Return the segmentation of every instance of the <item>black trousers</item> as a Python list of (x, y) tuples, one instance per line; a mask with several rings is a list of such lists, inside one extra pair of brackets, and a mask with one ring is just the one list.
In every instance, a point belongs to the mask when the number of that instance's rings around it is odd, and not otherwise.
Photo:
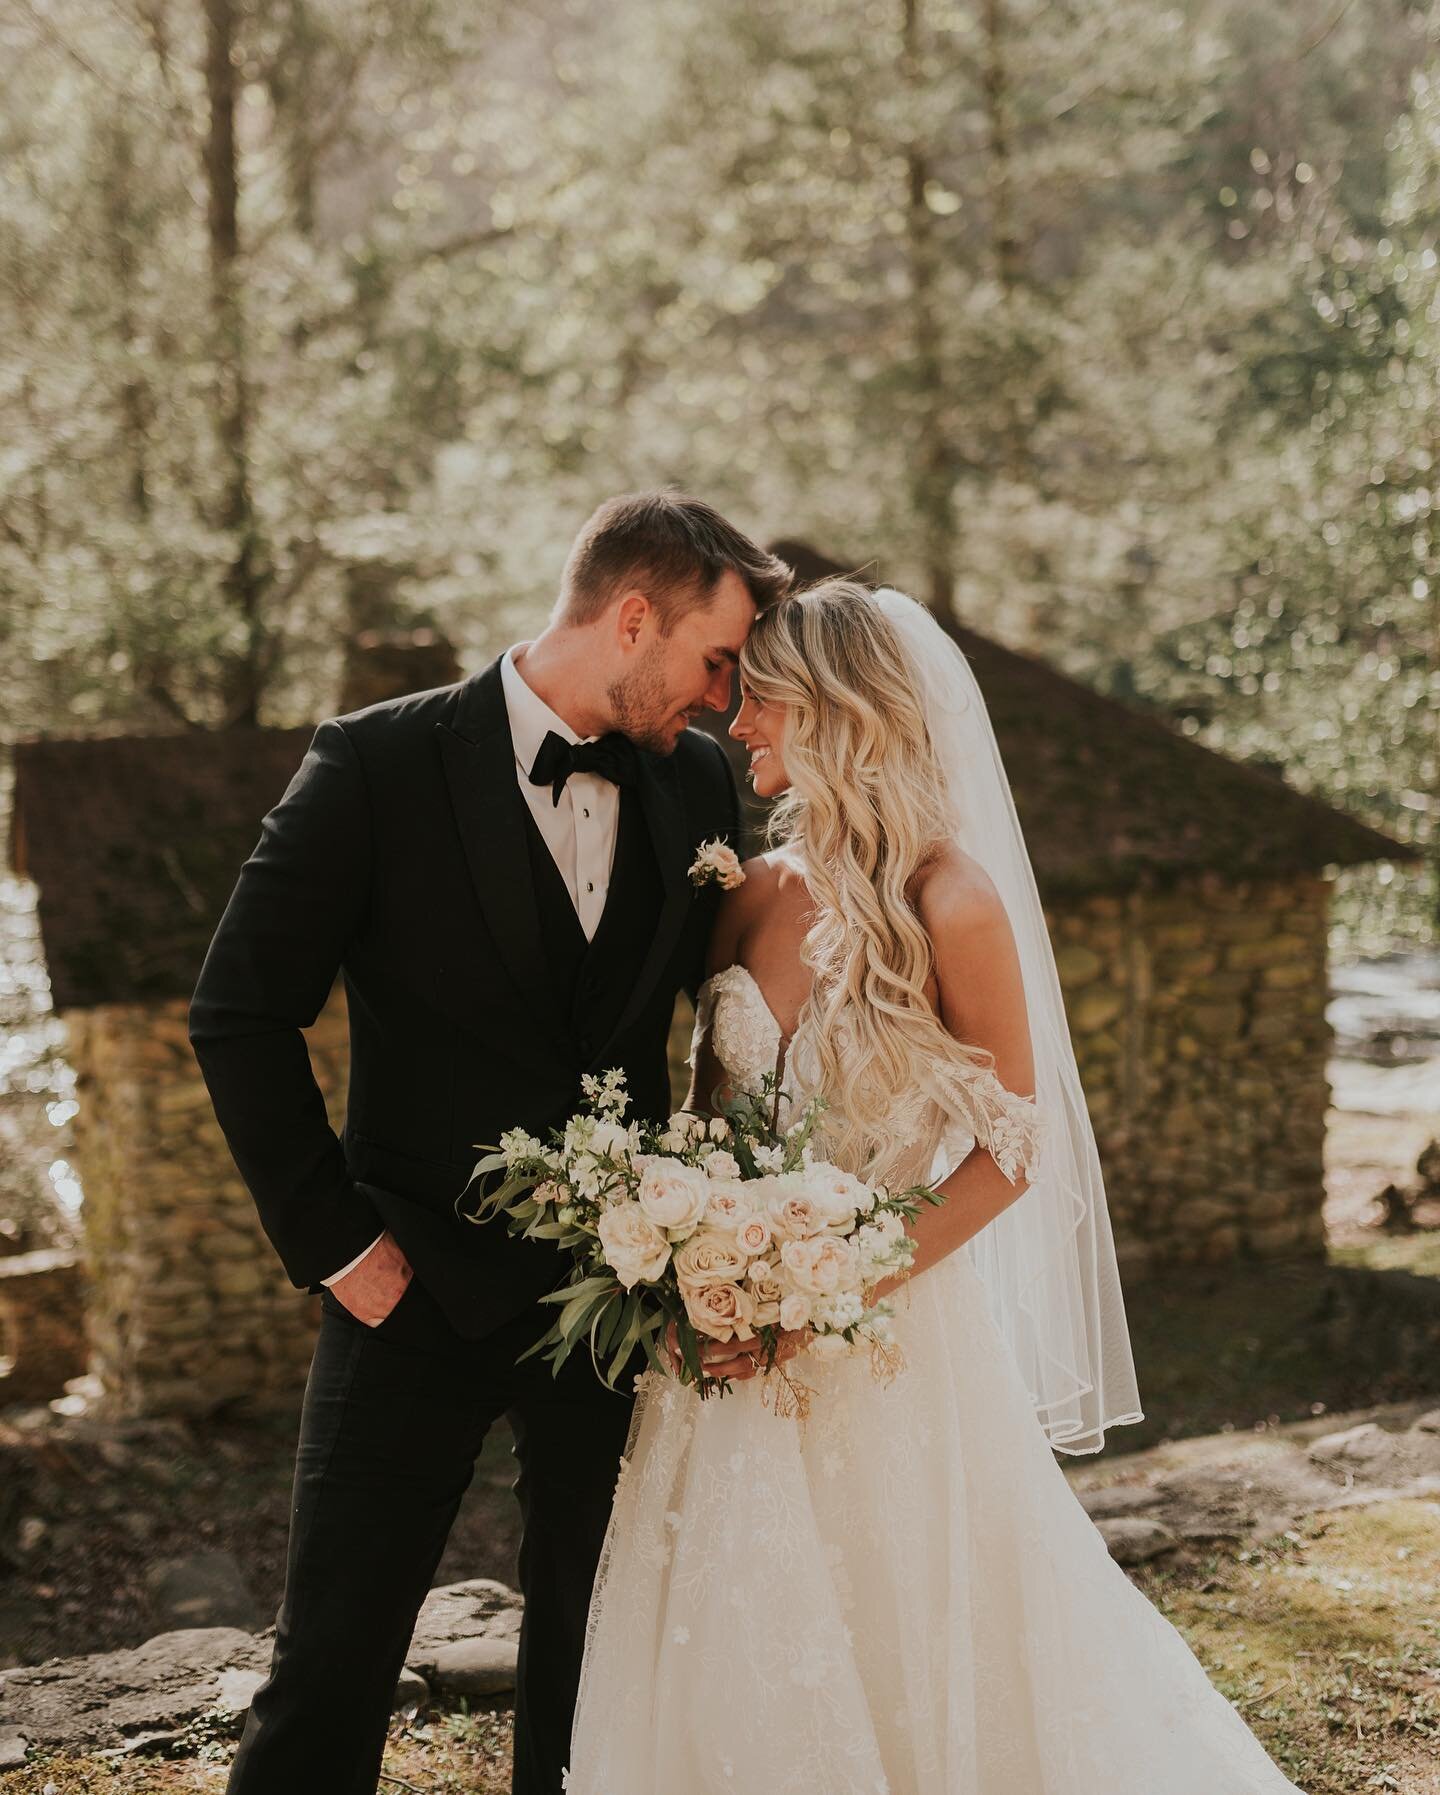
[(612, 1392), (599, 1381), (583, 1346), (556, 1377), (542, 1355), (515, 1362), (553, 1320), (553, 1307), (538, 1308), (477, 1342), (459, 1338), (416, 1277), (390, 1315), (374, 1329), (354, 1318), (328, 1289), (321, 1294), (321, 1322), (303, 1403), (292, 1502), (286, 1581), (269, 1676), (254, 1695), (227, 1785), (227, 1795), (375, 1795), (394, 1693), (418, 1616), (488, 1429), (504, 1413), (513, 1427), (523, 1528), (518, 1571), (525, 1607), (519, 1644), (513, 1787), (515, 1795), (559, 1795), (569, 1745), (590, 1597), (633, 1405), (633, 1378), (628, 1370)]

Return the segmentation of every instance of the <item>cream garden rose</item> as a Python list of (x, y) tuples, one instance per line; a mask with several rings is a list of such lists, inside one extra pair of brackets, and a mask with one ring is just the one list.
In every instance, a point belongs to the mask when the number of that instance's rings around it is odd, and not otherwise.
[(748, 1187), (738, 1179), (713, 1182), (704, 1214), (705, 1224), (732, 1232), (736, 1231), (743, 1221), (755, 1213)]
[(766, 1253), (772, 1242), (772, 1229), (769, 1220), (764, 1215), (751, 1215), (741, 1220), (735, 1230), (735, 1238), (740, 1248), (747, 1256), (754, 1257)]
[(823, 1232), (828, 1226), (829, 1212), (821, 1201), (809, 1188), (805, 1175), (794, 1173), (764, 1179), (763, 1206), (775, 1236), (782, 1240), (798, 1240)]
[(858, 1214), (867, 1213), (874, 1207), (875, 1193), (858, 1178), (826, 1162), (814, 1161), (803, 1174), (804, 1188), (826, 1217), (827, 1226), (845, 1232), (853, 1227)]
[(782, 1308), (787, 1292), (774, 1262), (766, 1259), (756, 1259), (747, 1267), (746, 1280), (755, 1305), (753, 1319), (755, 1327), (780, 1325)]
[(696, 1227), (704, 1214), (711, 1192), (711, 1182), (703, 1169), (663, 1158), (656, 1158), (646, 1165), (640, 1179), (637, 1196), (642, 1211), (655, 1226), (676, 1234), (683, 1234)]
[(675, 1275), (682, 1290), (732, 1281), (743, 1275), (748, 1258), (731, 1232), (706, 1226), (700, 1229), (676, 1249), (674, 1255)]
[(734, 1339), (746, 1340), (753, 1337), (755, 1306), (754, 1297), (734, 1281), (682, 1288), (686, 1312), (697, 1331), (722, 1342)]
[(733, 890), (746, 881), (737, 853), (721, 840), (715, 839), (702, 843), (689, 869), (689, 876), (696, 886), (714, 882), (726, 890)]
[(671, 1256), (670, 1244), (657, 1226), (646, 1217), (638, 1203), (627, 1201), (605, 1209), (598, 1217), (597, 1232), (608, 1263), (625, 1289), (632, 1289), (637, 1283), (654, 1281), (664, 1273)]
[(781, 1264), (795, 1288), (808, 1294), (829, 1296), (854, 1283), (858, 1273), (858, 1256), (853, 1240), (826, 1234), (817, 1237), (783, 1241), (781, 1248)]

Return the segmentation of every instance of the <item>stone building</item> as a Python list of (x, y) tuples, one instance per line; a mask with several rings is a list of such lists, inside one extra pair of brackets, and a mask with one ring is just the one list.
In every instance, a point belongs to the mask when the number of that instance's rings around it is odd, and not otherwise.
[[(1326, 928), (1330, 873), (1341, 864), (1409, 857), (1410, 850), (1265, 773), (1233, 763), (1028, 658), (961, 630), (994, 720), (1043, 894), (1127, 1278), (1166, 1265), (1321, 1252), (1322, 1140), (1327, 1102)], [(309, 729), (22, 743), (16, 753), (14, 860), (38, 884), (41, 933), (77, 1079), (76, 1159), (83, 1182), (94, 1366), (122, 1412), (193, 1411), (236, 1399), (291, 1401), (307, 1367), (316, 1309), (288, 1284), (227, 1153), (186, 1038), (186, 1008), (203, 953), (238, 870), (306, 747)], [(308, 1032), (313, 1058), (338, 1128), (347, 1049), (339, 990)]]

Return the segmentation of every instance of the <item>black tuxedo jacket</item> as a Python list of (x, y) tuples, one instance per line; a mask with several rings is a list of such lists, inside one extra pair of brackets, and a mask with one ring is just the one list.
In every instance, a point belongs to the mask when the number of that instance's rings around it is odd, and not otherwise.
[[(517, 1315), (558, 1282), (565, 1268), (549, 1245), (512, 1239), (501, 1224), (475, 1225), (454, 1212), (483, 1144), (518, 1125), (540, 1135), (578, 1107), (582, 1073), (624, 1067), (635, 1114), (659, 1118), (669, 1113), (667, 1039), (677, 989), (697, 990), (718, 889), (692, 885), (687, 870), (701, 841), (721, 835), (738, 845), (738, 805), (733, 775), (718, 742), (689, 729), (668, 758), (640, 752), (638, 796), (663, 886), (659, 917), (628, 998), (600, 1030), (561, 1012), (552, 997), (498, 660), (470, 679), (321, 722), (291, 785), (263, 822), (207, 953), (189, 1009), (189, 1034), (228, 1143), (291, 1282), (313, 1292), (387, 1226), (457, 1332), (477, 1340)], [(323, 1008), (338, 970), (344, 977), (350, 1028), (349, 1095), (343, 1136), (331, 1131), (301, 1031)]]

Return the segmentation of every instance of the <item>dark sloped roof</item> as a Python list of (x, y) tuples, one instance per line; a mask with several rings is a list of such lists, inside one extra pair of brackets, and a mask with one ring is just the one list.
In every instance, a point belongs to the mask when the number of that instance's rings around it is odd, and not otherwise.
[(39, 918), (56, 1008), (190, 995), (206, 949), (242, 864), (258, 841), (262, 816), (277, 802), (303, 756), (314, 730), (240, 729), (219, 733), (26, 741), (16, 743), (12, 854), (16, 868), (39, 885)]
[[(966, 627), (950, 629), (970, 661), (990, 713), (1042, 894), (1122, 889), (1208, 868), (1233, 877), (1269, 878), (1376, 860), (1418, 861), (1420, 852), (1321, 800), (1297, 792), (1277, 774), (1238, 762), (1185, 737), (1161, 719), (1098, 693), (1037, 659), (1017, 653)], [(770, 548), (793, 567), (800, 585), (853, 571), (800, 542), (779, 540)], [(874, 581), (873, 561), (858, 576)]]
[[(308, 728), (30, 741), (15, 745), (14, 864), (40, 887), (39, 916), (57, 1007), (187, 996), (241, 865), (257, 841), (262, 816), (278, 801), (313, 734)], [(1043, 895), (1126, 889), (1209, 868), (1233, 877), (1274, 878), (1331, 865), (1418, 858), (1418, 851), (1289, 786), (1273, 774), (1226, 759), (1164, 725), (965, 628), (955, 631), (986, 697)], [(795, 544), (775, 546), (806, 580), (837, 568)], [(724, 720), (709, 718), (723, 741)]]

